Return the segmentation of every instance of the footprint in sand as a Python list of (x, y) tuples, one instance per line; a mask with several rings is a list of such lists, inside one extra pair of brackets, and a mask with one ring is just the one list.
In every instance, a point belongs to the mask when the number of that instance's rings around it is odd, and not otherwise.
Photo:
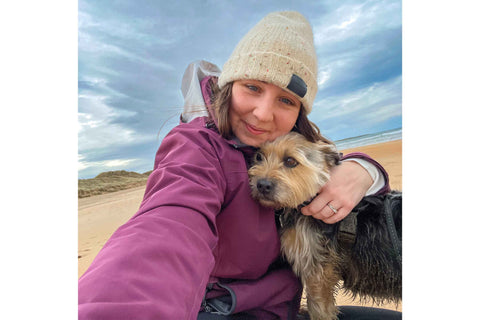
[(87, 252), (91, 250), (89, 249), (85, 249), (83, 250), (82, 250), (78, 256), (78, 260), (79, 259), (83, 257), (82, 253), (83, 254)]

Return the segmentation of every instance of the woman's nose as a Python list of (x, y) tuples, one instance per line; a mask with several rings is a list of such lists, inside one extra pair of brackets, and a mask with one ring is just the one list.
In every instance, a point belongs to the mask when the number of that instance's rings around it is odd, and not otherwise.
[(258, 100), (254, 110), (253, 111), (254, 116), (259, 120), (263, 122), (273, 121), (274, 106), (274, 102), (270, 98), (266, 97), (263, 99)]

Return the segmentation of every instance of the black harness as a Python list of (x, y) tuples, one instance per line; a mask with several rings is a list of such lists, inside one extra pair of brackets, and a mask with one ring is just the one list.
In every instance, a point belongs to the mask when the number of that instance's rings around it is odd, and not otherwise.
[[(357, 219), (358, 211), (353, 211), (344, 218), (344, 219), (337, 223), (338, 225), (338, 241), (345, 244), (349, 243), (352, 244), (355, 242), (357, 229)], [(395, 257), (400, 265), (402, 262), (402, 244), (399, 239), (390, 205), (386, 203), (384, 212), (388, 233), (390, 237), (394, 251)], [(311, 203), (311, 201), (316, 197), (306, 201), (297, 207), (297, 209), (280, 209), (275, 211), (277, 227), (282, 228), (292, 227), (295, 224), (297, 215), (301, 214), (300, 209), (305, 206)], [(388, 198), (384, 201), (390, 201)], [(291, 210), (291, 212), (286, 210)], [(299, 212), (292, 212), (297, 211)]]

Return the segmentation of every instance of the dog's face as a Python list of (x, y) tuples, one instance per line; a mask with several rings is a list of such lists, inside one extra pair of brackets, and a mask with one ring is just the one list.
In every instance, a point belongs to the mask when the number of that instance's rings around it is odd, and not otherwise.
[(255, 157), (253, 166), (248, 170), (253, 197), (259, 201), (262, 205), (277, 208), (295, 208), (304, 202), (314, 197), (328, 180), (330, 168), (339, 162), (339, 156), (334, 145), (326, 144), (322, 142), (313, 143), (308, 141), (300, 134), (292, 132), (271, 142), (267, 142), (261, 146)]

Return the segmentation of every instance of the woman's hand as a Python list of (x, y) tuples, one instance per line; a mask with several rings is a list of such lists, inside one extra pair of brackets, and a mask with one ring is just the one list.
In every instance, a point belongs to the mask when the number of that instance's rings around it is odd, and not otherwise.
[(359, 203), (373, 183), (373, 180), (367, 170), (357, 163), (353, 161), (346, 161), (332, 168), (329, 181), (320, 191), (314, 200), (308, 205), (301, 209), (302, 214), (309, 215), (326, 223), (331, 224), (338, 222), (347, 216), (355, 206)]

